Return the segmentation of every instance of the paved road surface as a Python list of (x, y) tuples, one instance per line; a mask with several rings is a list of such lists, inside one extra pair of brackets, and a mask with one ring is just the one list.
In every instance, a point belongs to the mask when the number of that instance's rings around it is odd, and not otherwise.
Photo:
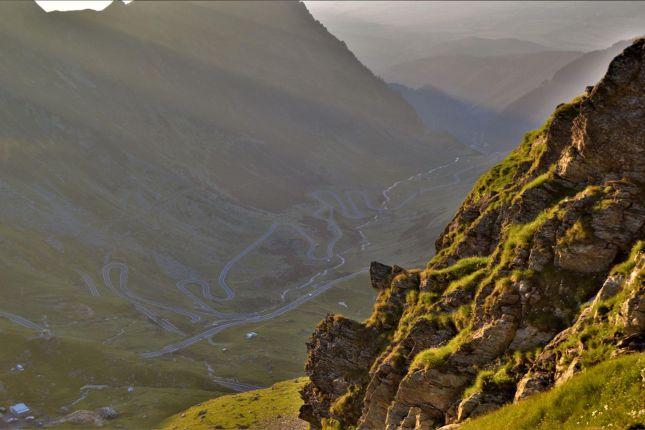
[[(107, 288), (119, 296), (133, 303), (136, 309), (157, 324), (166, 330), (174, 332), (179, 331), (170, 322), (157, 316), (154, 312), (144, 305), (145, 304), (188, 317), (194, 322), (201, 320), (201, 316), (193, 312), (184, 309), (180, 307), (167, 305), (137, 295), (127, 288), (128, 279), (128, 267), (125, 263), (117, 262), (110, 262), (103, 267), (102, 272), (103, 280)], [(119, 270), (119, 287), (117, 288), (113, 285), (110, 274), (112, 270)]]
[(4, 317), (17, 324), (30, 329), (38, 331), (44, 331), (45, 327), (41, 326), (38, 324), (29, 320), (18, 315), (14, 314), (8, 312), (0, 311), (0, 317)]
[(79, 270), (75, 270), (79, 274), (89, 290), (91, 295), (95, 297), (99, 297), (100, 293), (92, 277), (88, 274)]
[(218, 384), (226, 388), (230, 389), (234, 391), (241, 392), (252, 391), (264, 388), (264, 387), (248, 384), (243, 383), (226, 378), (217, 377), (215, 376), (211, 376), (211, 379)]

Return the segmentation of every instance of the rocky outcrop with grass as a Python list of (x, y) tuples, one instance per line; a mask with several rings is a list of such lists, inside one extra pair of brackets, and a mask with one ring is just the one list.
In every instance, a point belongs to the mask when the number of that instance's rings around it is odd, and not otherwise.
[(432, 429), (459, 423), (558, 385), (580, 371), (617, 356), (643, 350), (645, 323), (644, 275), (645, 257), (645, 40), (639, 39), (613, 60), (603, 80), (571, 103), (560, 105), (541, 129), (527, 134), (518, 147), (504, 160), (480, 178), (436, 243), (436, 254), (424, 270), (410, 270), (373, 263), (371, 269), (372, 285), (380, 292), (372, 316), (362, 324), (336, 316), (329, 316), (312, 334), (306, 371), (311, 380), (301, 393), (305, 402), (300, 414), (315, 429), (410, 430)]

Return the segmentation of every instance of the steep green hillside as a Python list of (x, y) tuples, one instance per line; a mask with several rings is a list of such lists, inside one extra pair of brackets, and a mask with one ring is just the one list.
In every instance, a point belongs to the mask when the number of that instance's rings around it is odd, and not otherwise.
[[(338, 286), (365, 267), (361, 256), (370, 245), (386, 255), (397, 251), (381, 240), (392, 232), (373, 217), (423, 217), (436, 234), (442, 226), (410, 205), (389, 209), (386, 202), (407, 196), (382, 194), (394, 183), (420, 173), (426, 188), (433, 168), (450, 165), (465, 151), (449, 137), (426, 130), (410, 106), (356, 60), (349, 50), (314, 20), (300, 2), (133, 2), (127, 6), (117, 2), (102, 12), (85, 11), (47, 14), (31, 1), (0, 2), (0, 274), (0, 343), (12, 346), (0, 349), (0, 406), (24, 400), (41, 419), (55, 419), (72, 411), (114, 405), (122, 414), (115, 424), (137, 429), (134, 409), (146, 411), (138, 426), (157, 421), (189, 403), (232, 390), (243, 390), (299, 375), (303, 354), (282, 359), (272, 349), (251, 351), (247, 332), (293, 313), (294, 327), (261, 331), (262, 342), (292, 350), (308, 337), (299, 324), (308, 324), (346, 301), (349, 316), (364, 317), (373, 293), (357, 294), (361, 302), (324, 296), (331, 287), (346, 291)], [(433, 212), (445, 221), (459, 201), (454, 197)], [(463, 156), (457, 164), (460, 169), (476, 168), (479, 161)], [(453, 185), (452, 172), (442, 178), (443, 193)], [(407, 236), (411, 248), (421, 249), (423, 239)], [(144, 397), (126, 394), (129, 386), (148, 392)], [(84, 385), (108, 385), (81, 396)], [(149, 380), (149, 369), (158, 369), (158, 381)], [(25, 372), (12, 372), (18, 363), (25, 366)], [(86, 349), (93, 358), (89, 362), (81, 352)], [(401, 227), (393, 234), (406, 235)]]

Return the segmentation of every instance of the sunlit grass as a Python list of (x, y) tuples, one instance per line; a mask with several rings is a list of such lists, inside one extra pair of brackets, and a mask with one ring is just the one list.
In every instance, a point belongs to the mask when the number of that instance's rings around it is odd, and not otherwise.
[(506, 406), (495, 412), (465, 423), (459, 430), (562, 430), (611, 428), (620, 429), (645, 421), (645, 407), (643, 385), (641, 374), (645, 369), (645, 354), (641, 353), (606, 362), (583, 372), (562, 385), (548, 392), (533, 396), (516, 404)]
[(266, 422), (276, 419), (286, 418), (295, 419), (302, 402), (299, 392), (306, 382), (306, 378), (297, 379), (278, 383), (269, 388), (233, 395), (222, 396), (190, 408), (178, 415), (172, 417), (162, 424), (162, 428), (166, 430), (190, 428), (191, 430), (208, 429), (231, 429), (266, 428)]

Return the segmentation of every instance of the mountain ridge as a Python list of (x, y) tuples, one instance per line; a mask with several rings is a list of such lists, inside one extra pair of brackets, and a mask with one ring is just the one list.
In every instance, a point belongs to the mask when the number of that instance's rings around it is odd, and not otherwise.
[(462, 55), (449, 53), (439, 56), (434, 56), (392, 66), (383, 76), (389, 82), (401, 83), (414, 88), (423, 89), (426, 84), (442, 91), (454, 98), (465, 103), (469, 103), (474, 107), (481, 107), (501, 111), (507, 105), (552, 76), (562, 67), (579, 57), (583, 53), (574, 51), (541, 51), (537, 52), (481, 57), (473, 55)]
[(573, 60), (560, 69), (548, 80), (544, 82), (538, 87), (524, 94), (504, 108), (503, 112), (506, 116), (520, 120), (541, 121), (561, 99), (570, 99), (581, 93), (584, 85), (590, 85), (604, 75), (606, 64), (632, 42), (628, 40), (618, 42), (603, 50), (590, 51)]
[[(467, 150), (446, 135), (427, 130), (411, 107), (362, 65), (297, 2), (137, 2), (113, 5), (103, 11), (45, 12), (34, 3), (0, 2), (0, 224), (0, 289), (4, 298), (0, 311), (0, 371), (2, 405), (24, 402), (48, 423), (67, 415), (66, 408), (93, 410), (109, 405), (123, 414), (114, 426), (151, 427), (165, 416), (204, 399), (242, 387), (266, 385), (298, 375), (304, 351), (286, 357), (278, 353), (304, 341), (307, 334), (297, 328), (346, 300), (360, 316), (361, 301), (371, 302), (371, 293), (355, 301), (344, 296), (348, 282), (327, 293), (328, 288), (364, 266), (355, 257), (364, 251), (364, 240), (378, 244), (379, 226), (364, 233), (356, 229), (378, 212), (383, 190), (393, 182), (445, 164)], [(242, 325), (268, 324), (287, 310), (295, 322), (284, 324), (288, 339), (276, 330), (248, 343)], [(250, 351), (252, 345), (264, 342), (269, 346)], [(105, 389), (85, 389), (85, 385), (106, 385)], [(18, 361), (26, 371), (13, 372)]]
[[(487, 100), (480, 104), (453, 96), (439, 88), (428, 85), (415, 89), (391, 82), (391, 87), (402, 95), (417, 111), (422, 119), (432, 130), (444, 130), (454, 136), (461, 142), (485, 153), (498, 151), (505, 152), (513, 148), (527, 129), (539, 127), (557, 105), (573, 98), (584, 91), (585, 87), (597, 81), (604, 75), (608, 62), (631, 43), (626, 40), (615, 43), (606, 49), (584, 53), (558, 68), (547, 73), (543, 70), (535, 72), (530, 68), (519, 74), (520, 79), (528, 73), (536, 77), (530, 85), (524, 85), (523, 89), (510, 81), (501, 80), (494, 85), (487, 85), (488, 80), (479, 83), (473, 95), (503, 93), (509, 103), (496, 107), (489, 103), (495, 99)], [(523, 65), (517, 66), (514, 59), (507, 56), (508, 68), (522, 70)], [(490, 58), (486, 61), (494, 61)]]

